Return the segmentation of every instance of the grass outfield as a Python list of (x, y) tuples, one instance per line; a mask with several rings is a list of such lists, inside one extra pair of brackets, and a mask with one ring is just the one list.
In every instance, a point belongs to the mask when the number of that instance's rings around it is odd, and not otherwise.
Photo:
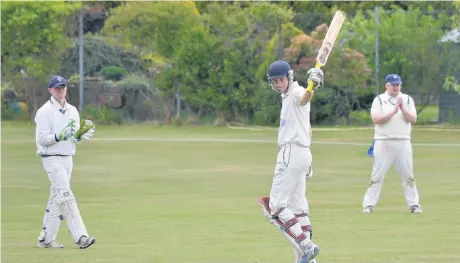
[[(66, 245), (66, 249), (56, 250), (34, 248), (48, 196), (49, 183), (39, 157), (35, 157), (34, 128), (31, 124), (2, 123), (2, 234), (2, 262), (7, 263), (68, 263), (99, 262), (114, 263), (154, 262), (165, 263), (277, 263), (293, 261), (292, 250), (279, 232), (265, 221), (257, 201), (258, 196), (269, 194), (277, 150), (275, 129), (265, 129), (256, 131), (206, 127), (152, 127), (145, 125), (104, 127), (99, 125), (94, 140), (79, 145), (72, 177), (72, 185), (87, 228), (97, 239), (97, 243), (88, 250), (77, 250), (63, 224), (57, 240)], [(409, 214), (404, 199), (400, 178), (393, 169), (387, 176), (379, 205), (374, 214), (361, 214), (361, 202), (368, 183), (372, 160), (366, 154), (373, 130), (315, 130), (312, 148), (314, 169), (314, 176), (307, 186), (315, 241), (323, 248), (317, 262), (347, 262), (460, 263), (460, 228), (459, 189), (460, 131), (413, 130), (415, 172), (424, 213), (420, 215)]]

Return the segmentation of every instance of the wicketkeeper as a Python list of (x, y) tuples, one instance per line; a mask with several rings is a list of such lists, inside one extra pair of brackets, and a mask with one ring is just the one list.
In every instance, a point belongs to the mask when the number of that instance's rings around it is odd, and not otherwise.
[(47, 173), (51, 184), (50, 189), (50, 197), (45, 212), (42, 229), (38, 238), (37, 247), (42, 248), (63, 248), (63, 244), (55, 243), (62, 219), (66, 221), (67, 227), (74, 241), (80, 248), (85, 249), (95, 243), (96, 239), (88, 234), (80, 213), (75, 197), (70, 187), (70, 185), (73, 163), (72, 157), (76, 151), (75, 145), (84, 139), (89, 140), (93, 135), (95, 131), (95, 125), (89, 120), (82, 120), (80, 123), (80, 117), (76, 108), (68, 103), (65, 98), (67, 93), (67, 82), (63, 77), (57, 76), (53, 76), (49, 81), (48, 90), (52, 97), (37, 111), (35, 119), (36, 127), (36, 138), (37, 154), (41, 157), (44, 168)]

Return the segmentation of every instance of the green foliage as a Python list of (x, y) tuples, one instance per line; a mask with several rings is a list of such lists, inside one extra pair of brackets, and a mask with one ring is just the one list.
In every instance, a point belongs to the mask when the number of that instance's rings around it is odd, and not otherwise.
[(135, 75), (130, 75), (122, 80), (115, 83), (114, 82), (115, 86), (125, 92), (132, 91), (136, 91), (138, 90), (149, 93), (158, 93), (157, 89), (150, 83), (151, 81), (147, 78)]
[(129, 2), (112, 10), (113, 14), (106, 22), (104, 28), (104, 33), (114, 38), (114, 41), (120, 42), (126, 46), (131, 47), (144, 54), (154, 50), (166, 57), (172, 57), (175, 50), (180, 44), (181, 35), (184, 29), (192, 27), (197, 23), (199, 14), (193, 2)]
[(119, 111), (116, 110), (111, 108), (107, 105), (102, 105), (104, 106), (99, 107), (95, 105), (86, 105), (80, 113), (80, 117), (83, 119), (89, 119), (93, 121), (94, 123), (103, 125), (122, 124), (123, 121), (122, 116)]
[(456, 91), (460, 93), (460, 84), (458, 80), (456, 80), (456, 78), (452, 76), (447, 76), (449, 77), (446, 77), (444, 85), (445, 89), (449, 91), (449, 90)]
[[(179, 90), (187, 104), (199, 116), (217, 111), (223, 113), (226, 120), (233, 120), (237, 118), (252, 118), (258, 99), (256, 95), (259, 89), (267, 89), (261, 83), (257, 76), (257, 71), (262, 60), (266, 42), (272, 38), (272, 34), (278, 29), (278, 22), (288, 22), (292, 14), (287, 10), (265, 3), (246, 3), (244, 9), (240, 9), (238, 4), (230, 5), (214, 3), (206, 7), (208, 12), (201, 17), (201, 23), (183, 29), (178, 47), (174, 50), (170, 61), (173, 66), (165, 69), (163, 73), (156, 80), (160, 89), (166, 94), (172, 95)], [(273, 16), (282, 20), (273, 21)]]
[(113, 66), (109, 66), (101, 69), (100, 74), (103, 78), (103, 79), (107, 80), (118, 81), (122, 79), (129, 74), (128, 73), (124, 68)]
[(220, 84), (220, 77), (223, 72), (222, 53), (222, 49), (216, 45), (217, 41), (216, 37), (209, 35), (203, 27), (197, 26), (183, 33), (183, 38), (182, 43), (184, 43), (172, 59), (174, 66), (165, 70), (157, 81), (159, 88), (167, 94), (173, 93), (180, 89), (183, 99), (186, 100), (190, 107), (197, 109), (201, 107), (202, 113), (217, 109), (223, 109), (227, 99), (225, 90)]
[(70, 40), (67, 35), (72, 29), (72, 21), (66, 19), (76, 12), (81, 3), (75, 2), (60, 2), (2, 2), (1, 21), (1, 62), (2, 80), (11, 82), (19, 96), (23, 98), (28, 106), (29, 116), (32, 117), (39, 106), (40, 94), (39, 90), (43, 82), (47, 81), (50, 75), (56, 74), (60, 67), (60, 62), (63, 54), (70, 44)]
[[(139, 98), (155, 112), (155, 116), (163, 115), (169, 120), (174, 116), (177, 100), (176, 93), (181, 95), (183, 116), (176, 121), (187, 123), (186, 118), (219, 118), (220, 123), (239, 120), (262, 124), (277, 125), (279, 121), (279, 95), (271, 91), (266, 81), (266, 72), (270, 63), (277, 59), (287, 59), (295, 71), (295, 76), (301, 85), (306, 85), (306, 71), (313, 66), (315, 57), (335, 10), (344, 10), (348, 15), (327, 65), (323, 68), (326, 81), (324, 88), (317, 92), (312, 102), (312, 122), (333, 124), (346, 119), (348, 123), (360, 122), (364, 115), (361, 111), (369, 107), (368, 98), (376, 89), (368, 84), (375, 79), (375, 49), (374, 7), (379, 5), (380, 80), (385, 73), (395, 72), (401, 74), (404, 81), (404, 93), (423, 94), (425, 99), (435, 97), (441, 88), (460, 91), (458, 83), (460, 52), (459, 44), (438, 41), (447, 31), (460, 26), (458, 2), (329, 2), (294, 1), (284, 2), (137, 2), (127, 1), (116, 3), (87, 2), (82, 4), (71, 2), (38, 3), (34, 2), (2, 2), (2, 72), (4, 79), (21, 88), (20, 96), (28, 95), (27, 104), (39, 105), (38, 88), (52, 74), (58, 73), (68, 77), (77, 74), (79, 61), (79, 46), (75, 38), (77, 10), (81, 5), (88, 7), (86, 11), (97, 15), (99, 27), (105, 19), (103, 36), (86, 34), (84, 38), (84, 71), (87, 76), (101, 74), (104, 79), (109, 80), (129, 98)], [(427, 101), (418, 107), (424, 107)]]
[[(139, 56), (127, 50), (123, 50), (112, 45), (102, 36), (94, 35), (85, 35), (84, 40), (84, 65), (85, 75), (94, 76), (101, 71), (102, 67), (113, 66), (122, 67), (131, 72), (139, 72), (143, 71), (144, 66)], [(65, 53), (62, 60), (62, 67), (60, 72), (65, 76), (70, 76), (78, 72), (79, 64), (79, 44), (75, 41), (72, 46)]]
[(8, 104), (6, 103), (2, 103), (1, 106), (1, 116), (2, 120), (11, 120), (15, 119), (16, 114), (10, 109), (8, 108)]
[(213, 32), (222, 42), (219, 44), (224, 47), (223, 68), (218, 87), (224, 87), (225, 89), (221, 94), (225, 94), (225, 101), (222, 108), (226, 111), (227, 117), (231, 119), (241, 115), (251, 118), (254, 110), (257, 104), (257, 99), (256, 94), (260, 88), (267, 89), (266, 85), (260, 83), (266, 79), (259, 79), (259, 67), (264, 61), (264, 51), (266, 48), (266, 44), (280, 28), (280, 25), (288, 24), (292, 16), (292, 12), (279, 6), (260, 2), (258, 3), (247, 3), (247, 7), (243, 9), (239, 9), (237, 5), (224, 8), (220, 8), (216, 5), (212, 7), (212, 11), (208, 15), (208, 20), (212, 26)]
[(19, 70), (22, 69), (30, 76), (42, 78), (56, 72), (59, 68), (59, 62), (63, 53), (70, 44), (70, 39), (66, 36), (67, 26), (65, 22), (65, 18), (76, 11), (80, 4), (76, 2), (66, 2), (61, 1), (57, 2), (2, 2), (1, 29), (2, 34), (1, 38), (2, 46), (2, 75), (9, 79), (12, 79), (20, 74)]
[(256, 95), (257, 99), (258, 97), (257, 104), (258, 105), (256, 108), (253, 119), (253, 123), (257, 125), (279, 125), (280, 117), (280, 113), (281, 101), (280, 94), (276, 93), (269, 86), (267, 82), (264, 89), (259, 89)]
[[(132, 115), (132, 110), (136, 103), (142, 103), (150, 108), (154, 119), (160, 119), (164, 117), (162, 96), (161, 91), (151, 82), (153, 81), (143, 76), (131, 75), (122, 80), (114, 83), (115, 87), (119, 88), (126, 100), (131, 102), (125, 102), (125, 114)], [(134, 118), (134, 115), (129, 117)]]
[[(445, 33), (445, 27), (449, 21), (449, 17), (441, 12), (435, 16), (409, 6), (409, 11), (397, 10), (388, 13), (380, 9), (379, 18), (380, 74), (379, 78), (383, 80), (383, 75), (390, 73), (397, 73), (402, 76), (404, 92), (411, 93), (438, 94), (442, 85), (447, 70), (449, 53), (440, 51), (440, 45), (438, 41)], [(375, 71), (375, 27), (374, 16), (374, 10), (365, 12), (359, 11), (343, 29), (348, 32), (346, 46), (359, 50), (368, 58), (373, 71)], [(426, 106), (430, 101), (423, 101), (422, 107)], [(398, 32), (393, 34), (389, 32)]]
[(359, 111), (352, 111), (350, 114), (350, 125), (359, 126), (361, 126), (372, 125), (372, 121), (370, 112), (366, 110), (363, 110)]

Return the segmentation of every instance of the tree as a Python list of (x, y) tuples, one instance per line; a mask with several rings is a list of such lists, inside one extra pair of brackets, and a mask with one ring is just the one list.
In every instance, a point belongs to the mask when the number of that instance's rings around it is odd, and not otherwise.
[(78, 3), (50, 2), (2, 2), (1, 28), (2, 52), (1, 58), (2, 62), (2, 77), (6, 80), (11, 82), (15, 86), (18, 93), (24, 96), (32, 116), (38, 106), (39, 102), (36, 89), (52, 74), (56, 74), (60, 66), (60, 62), (63, 52), (69, 47), (71, 40), (67, 35), (70, 31), (71, 25), (62, 22), (77, 11), (80, 5)]
[(460, 1), (454, 1), (455, 12), (451, 19), (453, 26), (452, 25), (453, 30), (448, 32), (446, 36), (441, 39), (441, 41), (443, 44), (443, 48), (449, 55), (449, 61), (448, 59), (449, 67), (448, 72), (444, 84), (444, 88), (447, 90), (451, 90), (456, 91), (460, 93)]
[[(330, 123), (334, 124), (340, 117), (345, 117), (348, 121), (351, 110), (358, 108), (363, 107), (359, 101), (360, 97), (369, 92), (367, 88), (366, 81), (372, 73), (364, 55), (352, 49), (343, 46), (343, 38), (345, 34), (342, 33), (337, 40), (327, 64), (323, 69), (325, 73), (325, 85), (315, 96), (312, 102), (312, 122), (317, 123), (324, 122), (327, 117)], [(283, 59), (288, 61), (293, 69), (295, 74), (295, 78), (301, 85), (306, 86), (306, 74), (307, 70), (315, 66), (317, 51), (320, 47), (324, 37), (327, 32), (330, 21), (326, 24), (318, 25), (311, 33), (307, 34), (301, 31), (292, 23), (287, 23), (281, 27), (267, 44), (267, 48), (263, 57), (265, 58), (259, 69), (258, 73), (261, 78), (265, 77), (266, 71), (270, 63), (277, 59)], [(281, 57), (276, 53), (282, 46), (282, 52)], [(269, 97), (268, 101), (274, 100)], [(275, 113), (274, 109), (269, 111)], [(275, 119), (273, 116), (269, 119)], [(332, 15), (329, 18), (331, 21)]]
[(165, 69), (157, 79), (158, 86), (163, 87), (163, 91), (167, 93), (171, 83), (179, 88), (182, 98), (189, 109), (199, 117), (205, 114), (210, 114), (215, 110), (224, 108), (224, 102), (228, 99), (222, 92), (223, 90), (219, 84), (220, 76), (222, 73), (222, 48), (218, 45), (218, 41), (216, 37), (211, 35), (203, 26), (197, 26), (186, 31), (182, 35), (181, 46), (172, 59), (172, 67)]
[[(163, 77), (160, 73), (169, 68), (172, 68), (172, 64), (183, 43), (183, 35), (191, 29), (197, 26), (200, 15), (193, 2), (185, 1), (187, 2), (129, 2), (112, 10), (112, 14), (105, 24), (103, 32), (109, 39), (111, 38), (113, 44), (130, 49), (152, 63), (150, 67), (152, 73), (152, 77)], [(169, 103), (165, 103), (165, 118), (169, 119), (171, 115), (171, 111), (174, 104), (178, 81), (176, 79), (171, 86), (171, 82), (160, 81), (157, 87), (163, 91), (164, 99)]]
[[(286, 8), (268, 3), (262, 2), (256, 3), (243, 3), (247, 6), (241, 10), (238, 4), (231, 5), (226, 9), (226, 13), (213, 12), (218, 23), (211, 23), (214, 27), (214, 34), (223, 41), (222, 44), (225, 48), (223, 63), (223, 69), (220, 82), (220, 86), (226, 89), (224, 94), (228, 94), (229, 99), (226, 104), (227, 114), (230, 119), (239, 117), (243, 118), (252, 119), (259, 105), (263, 103), (257, 95), (260, 89), (268, 90), (268, 86), (261, 83), (266, 78), (265, 74), (261, 74), (259, 69), (265, 61), (266, 56), (267, 44), (280, 29), (281, 27), (291, 23), (293, 13)], [(279, 52), (276, 50), (273, 54), (269, 54), (275, 56)], [(222, 17), (225, 17), (222, 22)]]
[[(84, 74), (88, 76), (96, 76), (104, 66), (116, 66), (123, 67), (130, 72), (140, 72), (144, 70), (143, 62), (138, 55), (128, 50), (122, 50), (119, 48), (113, 46), (105, 40), (102, 36), (87, 34), (84, 37)], [(62, 58), (62, 67), (60, 72), (65, 76), (71, 76), (78, 73), (79, 57), (79, 46), (77, 42), (74, 42), (72, 46), (66, 50)]]
[[(448, 54), (441, 52), (438, 40), (445, 34), (445, 26), (449, 21), (449, 16), (439, 12), (435, 15), (427, 14), (420, 9), (409, 6), (408, 11), (400, 10), (389, 12), (380, 9), (379, 18), (379, 42), (380, 70), (383, 74), (398, 73), (402, 76), (404, 92), (411, 94), (425, 94), (421, 98), (421, 104), (418, 110), (419, 112), (430, 103), (434, 96), (438, 94), (442, 86), (446, 71)], [(358, 50), (369, 58), (370, 65), (375, 71), (375, 24), (373, 19), (368, 19), (374, 16), (374, 11), (360, 12), (352, 19), (345, 28), (347, 33), (345, 46)]]
[(155, 52), (166, 58), (171, 58), (175, 50), (179, 46), (182, 31), (197, 24), (199, 15), (198, 11), (193, 2), (129, 2), (124, 5), (112, 9), (112, 14), (106, 22), (103, 29), (104, 34), (112, 37), (114, 41), (122, 44), (126, 47), (137, 49), (140, 54), (145, 55), (149, 53)]

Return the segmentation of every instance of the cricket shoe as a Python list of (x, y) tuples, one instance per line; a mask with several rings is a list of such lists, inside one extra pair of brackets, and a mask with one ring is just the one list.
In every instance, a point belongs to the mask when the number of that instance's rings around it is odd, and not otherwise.
[(89, 237), (82, 235), (84, 236), (81, 236), (77, 244), (78, 245), (80, 249), (85, 249), (89, 247), (95, 243), (96, 241), (97, 240), (93, 237)]
[(362, 213), (372, 213), (374, 209), (374, 207), (372, 206), (366, 206), (362, 211)]
[[(300, 262), (301, 263), (309, 263), (320, 253), (320, 249), (317, 245), (312, 242), (310, 242), (305, 248), (305, 254), (302, 258)], [(313, 262), (315, 262), (314, 260)]]
[(423, 212), (422, 211), (419, 205), (415, 205), (410, 207), (410, 212), (413, 213), (419, 214)]
[(60, 244), (57, 243), (53, 241), (53, 242), (47, 244), (43, 241), (37, 241), (37, 247), (40, 248), (64, 248), (64, 245)]

